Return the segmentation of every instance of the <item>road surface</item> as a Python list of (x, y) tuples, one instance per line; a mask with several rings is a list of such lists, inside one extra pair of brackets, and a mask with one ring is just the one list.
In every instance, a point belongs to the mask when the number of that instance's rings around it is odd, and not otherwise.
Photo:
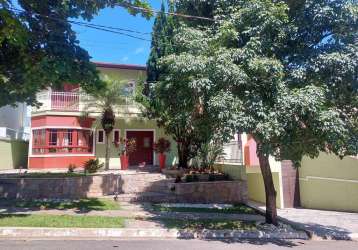
[(229, 250), (233, 249), (238, 250), (243, 249), (247, 250), (256, 249), (274, 250), (278, 249), (317, 250), (334, 250), (338, 249), (351, 250), (358, 250), (358, 242), (346, 241), (302, 241), (298, 240), (294, 241), (263, 241), (254, 240), (252, 241), (244, 240), (236, 242), (196, 240), (146, 240), (142, 239), (134, 240), (82, 240), (76, 239), (70, 240), (66, 239), (60, 240), (35, 240), (31, 239), (23, 240), (12, 240), (0, 239), (0, 249), (3, 250), (55, 250), (78, 250), (82, 249), (89, 250), (103, 250), (107, 249), (134, 250), (182, 250), (186, 249), (195, 250), (212, 250), (216, 249), (221, 250)]

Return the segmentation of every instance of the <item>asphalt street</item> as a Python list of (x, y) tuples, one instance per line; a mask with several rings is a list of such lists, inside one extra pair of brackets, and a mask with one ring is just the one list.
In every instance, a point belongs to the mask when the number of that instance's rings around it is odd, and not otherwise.
[(274, 250), (279, 249), (316, 250), (329, 250), (331, 249), (358, 250), (358, 242), (348, 241), (302, 241), (298, 240), (292, 241), (283, 241), (243, 240), (234, 242), (228, 241), (186, 240), (152, 240), (148, 239), (128, 240), (85, 240), (74, 239), (70, 240), (66, 239), (60, 240), (36, 240), (32, 239), (18, 240), (10, 239), (12, 240), (0, 239), (0, 250), (50, 250), (75, 250), (79, 249), (92, 250), (118, 249), (125, 250), (178, 250), (188, 249), (193, 250), (209, 250), (218, 249), (223, 250), (230, 249), (243, 249), (247, 250), (256, 249)]

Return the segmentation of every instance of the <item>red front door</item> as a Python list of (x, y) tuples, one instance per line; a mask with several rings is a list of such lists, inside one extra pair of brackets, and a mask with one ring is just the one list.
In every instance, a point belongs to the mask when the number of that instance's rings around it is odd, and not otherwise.
[(153, 131), (127, 131), (127, 139), (132, 139), (132, 138), (136, 140), (136, 148), (135, 152), (131, 153), (129, 157), (129, 164), (130, 166), (141, 165), (153, 165), (153, 145), (154, 135)]

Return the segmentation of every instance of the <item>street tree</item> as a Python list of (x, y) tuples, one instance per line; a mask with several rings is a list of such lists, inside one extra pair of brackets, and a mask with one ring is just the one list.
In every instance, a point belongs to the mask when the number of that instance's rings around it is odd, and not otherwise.
[[(358, 154), (358, 135), (357, 131), (358, 101), (358, 6), (356, 1), (330, 0), (283, 1), (255, 0), (219, 1), (212, 1), (214, 23), (208, 24), (182, 23), (173, 39), (177, 52), (164, 57), (161, 61), (162, 67), (169, 69), (169, 73), (164, 76), (179, 92), (190, 96), (194, 95), (199, 102), (188, 103), (184, 97), (183, 102), (195, 109), (198, 103), (202, 113), (209, 113), (214, 119), (206, 120), (209, 129), (213, 120), (228, 130), (251, 134), (257, 143), (257, 153), (264, 182), (266, 197), (266, 222), (277, 225), (276, 195), (268, 156), (273, 156), (278, 160), (292, 160), (298, 167), (303, 156), (316, 157), (323, 151), (341, 156)], [(158, 99), (167, 97), (158, 95)], [(190, 0), (180, 2), (196, 2)]]

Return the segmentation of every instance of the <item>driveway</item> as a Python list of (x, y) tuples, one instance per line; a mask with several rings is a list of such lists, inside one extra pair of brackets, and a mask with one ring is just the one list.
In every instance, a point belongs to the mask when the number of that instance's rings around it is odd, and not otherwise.
[[(310, 232), (313, 238), (316, 237), (326, 239), (342, 239), (350, 240), (348, 239), (358, 240), (358, 213), (354, 213), (331, 211), (320, 210), (299, 208), (287, 208), (283, 209), (278, 209), (278, 215), (281, 219), (309, 232)], [(263, 212), (265, 211), (265, 205), (249, 201), (249, 205)]]

